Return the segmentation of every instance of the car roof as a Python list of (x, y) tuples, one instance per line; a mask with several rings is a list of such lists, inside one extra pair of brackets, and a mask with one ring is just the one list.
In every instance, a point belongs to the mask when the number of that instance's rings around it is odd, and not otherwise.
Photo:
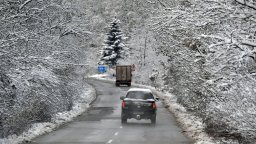
[(149, 89), (141, 88), (131, 88), (127, 91), (129, 92), (134, 91), (139, 91), (152, 93), (153, 92)]

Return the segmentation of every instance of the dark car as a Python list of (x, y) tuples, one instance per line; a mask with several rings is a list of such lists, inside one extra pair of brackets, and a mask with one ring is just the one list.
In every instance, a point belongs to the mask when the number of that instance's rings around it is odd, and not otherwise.
[(127, 119), (129, 119), (134, 118), (138, 120), (145, 119), (150, 119), (152, 124), (155, 124), (156, 122), (156, 114), (157, 110), (156, 101), (158, 101), (158, 98), (155, 98), (152, 93), (150, 89), (142, 89), (136, 88), (133, 88), (129, 89), (126, 95), (126, 96), (119, 98), (123, 101), (122, 102), (121, 123), (127, 123)]

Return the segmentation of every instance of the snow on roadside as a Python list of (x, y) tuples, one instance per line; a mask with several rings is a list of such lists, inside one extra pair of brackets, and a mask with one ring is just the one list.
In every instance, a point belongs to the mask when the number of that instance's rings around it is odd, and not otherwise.
[(153, 93), (157, 95), (157, 97), (158, 97), (163, 100), (163, 104), (167, 107), (170, 112), (173, 113), (176, 118), (177, 121), (182, 128), (184, 133), (189, 137), (195, 141), (195, 144), (214, 144), (219, 142), (214, 141), (212, 137), (211, 137), (206, 133), (204, 132), (204, 128), (205, 126), (202, 121), (203, 120), (198, 117), (194, 116), (188, 112), (186, 110), (183, 106), (177, 103), (177, 99), (176, 96), (170, 93), (164, 93), (157, 90), (153, 87), (139, 84), (131, 84), (134, 86), (142, 87), (151, 89)]
[(99, 79), (106, 80), (104, 79), (110, 80), (114, 80), (114, 77), (112, 75), (105, 73), (101, 74), (96, 74), (88, 77), (91, 78)]
[(155, 91), (157, 95), (163, 99), (163, 102), (165, 106), (169, 108), (167, 109), (174, 114), (177, 120), (182, 128), (184, 133), (188, 136), (194, 140), (195, 140), (195, 144), (212, 144), (216, 143), (208, 134), (204, 132), (204, 128), (205, 126), (200, 118), (188, 113), (185, 108), (176, 102), (176, 97), (173, 95), (169, 93), (164, 94), (157, 91)]
[(89, 105), (96, 97), (96, 92), (94, 88), (92, 86), (88, 85), (88, 88), (84, 89), (84, 92), (82, 96), (81, 94), (79, 101), (76, 102), (73, 107), (71, 111), (67, 111), (58, 113), (53, 117), (51, 122), (40, 123), (36, 123), (32, 125), (30, 129), (27, 131), (18, 136), (14, 135), (8, 137), (4, 139), (0, 139), (0, 144), (17, 144), (26, 141), (30, 141), (36, 137), (43, 134), (50, 132), (57, 128), (61, 125), (65, 123), (69, 122), (73, 120), (73, 118), (78, 116), (84, 112), (88, 109)]
[(110, 82), (114, 82), (115, 81), (115, 77), (113, 75), (106, 73), (102, 74), (97, 74), (89, 76), (88, 77), (88, 78), (102, 80), (103, 81)]
[[(167, 107), (170, 112), (173, 113), (180, 126), (181, 126), (185, 134), (193, 140), (195, 141), (195, 144), (213, 144), (220, 143), (216, 141), (206, 133), (204, 132), (204, 128), (205, 126), (202, 121), (203, 120), (198, 117), (194, 116), (188, 112), (186, 110), (183, 106), (177, 103), (177, 98), (173, 94), (161, 92), (160, 91), (155, 89), (154, 87), (145, 85), (132, 83), (132, 86), (136, 87), (145, 88), (151, 89), (153, 93), (157, 95), (162, 101), (163, 99), (163, 104)], [(101, 75), (94, 75), (89, 77), (89, 78), (96, 79), (108, 82), (114, 82), (115, 79), (112, 77), (105, 77)]]

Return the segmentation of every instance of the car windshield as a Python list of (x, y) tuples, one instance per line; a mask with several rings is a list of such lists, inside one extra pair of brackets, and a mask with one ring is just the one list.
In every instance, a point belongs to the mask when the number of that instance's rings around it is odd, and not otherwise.
[(153, 95), (152, 94), (148, 92), (138, 91), (132, 91), (128, 92), (128, 94), (126, 96), (126, 98), (139, 99), (145, 99), (143, 100), (150, 99), (154, 99)]

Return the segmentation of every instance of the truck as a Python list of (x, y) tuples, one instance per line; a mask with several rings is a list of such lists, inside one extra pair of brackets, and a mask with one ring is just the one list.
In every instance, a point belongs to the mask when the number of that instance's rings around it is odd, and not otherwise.
[(125, 84), (123, 85), (131, 86), (132, 76), (132, 69), (131, 65), (117, 65), (116, 68), (116, 86), (119, 86)]

